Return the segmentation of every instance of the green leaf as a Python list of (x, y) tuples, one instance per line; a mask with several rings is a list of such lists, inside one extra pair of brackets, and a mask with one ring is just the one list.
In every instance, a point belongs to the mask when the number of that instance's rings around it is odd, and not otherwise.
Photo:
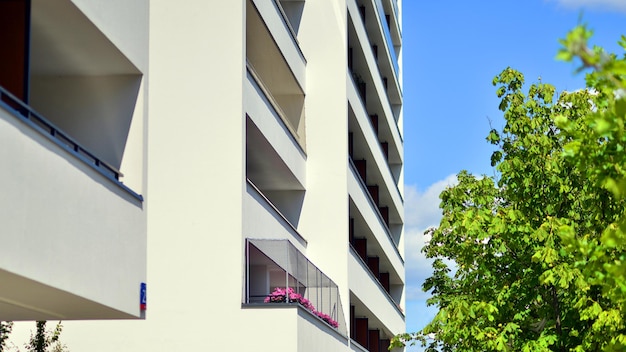
[[(626, 98), (622, 98), (615, 101), (615, 111), (617, 116), (626, 117)], [(626, 73), (626, 72), (624, 73), (625, 75)]]
[(569, 62), (573, 60), (574, 55), (566, 50), (559, 50), (555, 58), (557, 60)]
[(594, 128), (597, 134), (601, 136), (605, 136), (611, 131), (612, 127), (612, 126), (609, 121), (608, 121), (604, 119), (596, 119)]
[(492, 167), (497, 165), (502, 159), (502, 153), (501, 151), (497, 151), (493, 153), (491, 157), (491, 165)]

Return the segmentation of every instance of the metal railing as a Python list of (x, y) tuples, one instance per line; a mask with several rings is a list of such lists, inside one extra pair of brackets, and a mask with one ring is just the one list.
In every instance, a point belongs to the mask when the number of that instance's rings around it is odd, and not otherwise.
[(143, 202), (143, 197), (124, 185), (119, 178), (124, 176), (117, 168), (99, 158), (93, 153), (81, 145), (74, 139), (60, 129), (28, 105), (2, 87), (0, 85), (0, 105), (9, 111), (14, 110), (13, 115), (71, 153), (78, 158), (98, 171), (103, 175), (112, 180), (136, 198)]
[(288, 240), (252, 239), (246, 239), (246, 295), (244, 304), (299, 304), (342, 334), (347, 336), (347, 328), (339, 293), (339, 288), (334, 282), (312, 263)]

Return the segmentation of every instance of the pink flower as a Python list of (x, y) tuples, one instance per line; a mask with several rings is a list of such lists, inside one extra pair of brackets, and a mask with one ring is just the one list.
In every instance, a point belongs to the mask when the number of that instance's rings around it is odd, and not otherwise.
[(300, 294), (295, 292), (292, 287), (282, 288), (278, 287), (264, 299), (264, 303), (297, 303), (301, 305), (308, 310), (333, 327), (338, 328), (339, 324), (329, 315), (322, 312), (317, 311), (311, 302)]
[(312, 312), (330, 325), (335, 328), (338, 328), (339, 324), (327, 314), (317, 311)]

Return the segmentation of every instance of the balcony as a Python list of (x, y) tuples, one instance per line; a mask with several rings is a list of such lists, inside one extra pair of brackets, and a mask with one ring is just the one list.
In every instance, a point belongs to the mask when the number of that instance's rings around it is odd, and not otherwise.
[[(357, 203), (361, 211), (367, 212), (371, 205), (376, 213), (380, 215), (386, 231), (393, 239), (394, 244), (400, 243), (402, 232), (404, 207), (401, 193), (398, 186), (402, 170), (402, 164), (391, 164), (390, 147), (388, 142), (378, 142), (373, 135), (369, 122), (365, 121), (365, 130), (361, 129), (361, 123), (355, 120), (366, 120), (366, 117), (355, 118), (349, 108), (349, 126), (348, 143), (349, 165), (353, 172), (353, 178), (349, 178), (353, 187), (349, 188), (350, 196), (356, 199), (365, 198), (362, 202)], [(374, 120), (377, 116), (370, 116)], [(364, 197), (359, 194), (364, 192)]]
[(247, 239), (246, 244), (246, 275), (244, 304), (258, 306), (269, 309), (278, 306), (288, 306), (293, 305), (303, 308), (315, 318), (336, 330), (342, 336), (347, 336), (347, 328), (337, 285), (314, 265), (287, 240)]
[[(264, 16), (276, 17), (277, 23), (284, 23), (276, 3), (271, 1), (265, 1), (262, 6), (257, 6), (251, 0), (247, 1), (246, 23), (246, 48), (247, 70), (274, 111), (279, 116), (302, 150), (306, 150), (305, 117), (304, 107), (305, 67), (304, 57), (290, 54), (291, 45), (286, 45), (279, 34), (283, 33), (286, 37), (288, 32), (285, 28), (276, 29), (267, 25)], [(266, 8), (271, 5), (271, 9)]]
[(259, 162), (274, 165), (272, 169), (277, 172), (275, 165), (282, 165), (287, 169), (280, 173), (290, 173), (299, 185), (304, 185), (306, 177), (306, 155), (288, 124), (283, 120), (262, 88), (249, 70), (244, 87), (244, 107), (247, 117), (247, 127), (249, 151), (248, 155), (262, 154), (261, 150), (269, 149), (261, 155), (257, 155)]
[[(0, 45), (3, 49), (3, 64), (0, 69), (0, 118), (0, 162), (7, 171), (0, 176), (0, 221), (4, 228), (0, 235), (0, 281), (4, 284), (0, 296), (0, 320), (97, 319), (135, 319), (143, 316), (140, 306), (140, 284), (146, 280), (146, 215), (143, 207), (144, 151), (142, 87), (142, 73), (134, 63), (112, 41), (70, 0), (0, 2), (0, 23), (11, 26), (0, 32)], [(135, 28), (134, 32), (121, 40), (126, 45), (128, 38), (141, 39), (137, 33), (147, 29), (147, 24), (130, 15), (147, 9), (130, 6), (128, 18), (134, 19), (132, 25), (120, 19), (114, 30)], [(148, 54), (137, 49), (132, 56), (140, 63)], [(114, 12), (105, 5), (102, 16), (107, 16)], [(25, 21), (5, 21), (7, 16)]]
[[(386, 196), (391, 197), (390, 201), (397, 207), (401, 207), (403, 200), (399, 187), (403, 163), (402, 155), (403, 145), (397, 140), (384, 138), (388, 135), (377, 114), (369, 115), (358, 105), (349, 104), (348, 114), (349, 144), (349, 156), (354, 160), (367, 160), (368, 176), (364, 181), (368, 182), (375, 182), (385, 189)], [(354, 95), (353, 90), (349, 89), (348, 95), (351, 102)]]
[[(351, 69), (361, 74), (367, 70), (377, 73), (385, 88), (382, 95), (387, 96), (397, 122), (399, 118), (402, 101), (401, 73), (398, 61), (401, 49), (401, 38), (391, 39), (389, 23), (396, 19), (392, 15), (387, 21), (384, 8), (380, 0), (364, 0), (362, 1), (348, 1), (349, 15), (348, 20), (349, 48), (355, 52)], [(359, 52), (363, 53), (363, 57), (359, 57)]]
[(381, 6), (379, 5), (380, 10), (382, 6), (382, 10), (385, 15), (387, 24), (394, 47), (401, 45), (402, 35), (401, 25), (400, 20), (400, 12), (398, 7), (397, 0), (382, 0)]
[[(255, 41), (267, 35), (279, 52), (290, 68), (299, 84), (304, 87), (306, 78), (306, 60), (298, 42), (297, 36), (302, 12), (304, 5), (304, 0), (249, 0), (247, 9), (248, 13), (248, 17), (247, 26), (251, 26), (250, 39)], [(271, 44), (263, 40), (252, 45), (267, 44)]]
[[(258, 126), (249, 115), (246, 119), (246, 176), (249, 184), (258, 194), (272, 209), (289, 227), (296, 231), (300, 218), (305, 192), (304, 183), (305, 171), (305, 161), (303, 152), (299, 149), (290, 144), (286, 134), (275, 126), (257, 115)], [(252, 222), (258, 218), (251, 218)]]
[(363, 64), (364, 58), (358, 47), (353, 47), (351, 51), (352, 66), (347, 74), (346, 81), (348, 98), (352, 112), (356, 115), (366, 117), (373, 116), (377, 116), (377, 122), (375, 127), (376, 137), (381, 141), (389, 142), (389, 164), (395, 164), (402, 163), (402, 147), (403, 141), (398, 123), (401, 112), (401, 105), (397, 105), (397, 110), (393, 110), (387, 99), (384, 99), (384, 89), (383, 82), (375, 79), (376, 76), (370, 71), (364, 68)]
[(254, 234), (269, 239), (289, 239), (300, 250), (305, 250), (307, 243), (306, 239), (299, 233), (297, 229), (282, 211), (269, 199), (264, 194), (252, 181), (248, 180), (244, 200), (243, 232), (249, 234)]
[(365, 216), (361, 212), (350, 197), (350, 216), (349, 235), (351, 247), (353, 250), (366, 265), (369, 269), (372, 275), (379, 283), (391, 298), (397, 303), (401, 302), (404, 292), (404, 261), (391, 237), (384, 234), (379, 231), (375, 231), (376, 227), (370, 228)]
[(348, 269), (351, 274), (349, 278), (349, 285), (351, 293), (351, 304), (355, 305), (354, 301), (363, 302), (356, 307), (366, 316), (370, 317), (371, 319), (376, 318), (376, 323), (370, 325), (388, 331), (393, 335), (404, 332), (405, 326), (405, 317), (399, 306), (391, 297), (377, 282), (366, 264), (361, 259), (355, 251), (351, 250), (348, 259)]
[(363, 255), (360, 248), (357, 249), (351, 245), (350, 250), (351, 256), (369, 276), (369, 280), (376, 284), (377, 284), (377, 290), (383, 293), (387, 300), (389, 302), (403, 315), (402, 311), (400, 311), (400, 303), (404, 289), (404, 284), (395, 277), (393, 278), (394, 282), (392, 287), (390, 279), (391, 275), (397, 276), (396, 272), (388, 273), (390, 272), (383, 273), (380, 268), (389, 267), (389, 263), (382, 263), (387, 258), (375, 256)]
[(348, 176), (348, 190), (350, 202), (350, 209), (352, 217), (358, 215), (359, 224), (363, 223), (363, 229), (368, 229), (362, 233), (372, 233), (377, 242), (390, 259), (398, 273), (402, 272), (403, 262), (398, 247), (401, 242), (402, 228), (402, 222), (398, 224), (394, 214), (389, 214), (389, 209), (383, 209), (376, 203), (367, 187), (362, 180), (357, 167), (350, 161), (350, 172)]
[(350, 335), (352, 351), (361, 352), (383, 352), (388, 350), (391, 338), (396, 334), (390, 330), (353, 294), (351, 294), (350, 319)]
[(0, 222), (4, 228), (0, 235), (0, 281), (4, 284), (0, 295), (0, 320), (97, 319), (124, 319), (140, 317), (139, 302), (139, 286), (146, 278), (146, 225), (142, 198), (116, 180), (117, 171), (94, 158), (79, 145), (71, 142), (55, 129), (45, 130), (38, 125), (44, 120), (27, 119), (5, 103), (0, 103), (0, 140), (2, 144), (0, 162), (8, 172), (0, 173), (0, 186), (3, 196), (0, 202)]
[[(303, 146), (304, 141), (294, 129), (294, 125), (285, 117), (284, 113), (253, 68), (249, 65), (247, 73), (247, 80), (244, 84), (244, 107), (246, 114), (246, 175), (248, 182), (262, 200), (259, 204), (266, 204), (282, 220), (296, 233), (305, 192), (306, 172), (306, 156)], [(297, 235), (299, 242), (304, 240)], [(255, 216), (248, 219), (259, 219)]]

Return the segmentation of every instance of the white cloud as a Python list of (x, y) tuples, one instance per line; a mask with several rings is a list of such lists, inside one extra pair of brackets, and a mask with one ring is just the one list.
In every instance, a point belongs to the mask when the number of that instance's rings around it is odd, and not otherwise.
[(451, 175), (437, 182), (428, 187), (425, 191), (419, 191), (416, 186), (409, 185), (405, 187), (405, 246), (406, 260), (405, 264), (407, 285), (406, 290), (408, 300), (424, 300), (430, 295), (421, 291), (421, 286), (425, 279), (429, 277), (432, 272), (431, 265), (432, 261), (425, 258), (421, 250), (424, 245), (425, 241), (424, 231), (430, 227), (437, 226), (442, 216), (439, 207), (440, 202), (439, 195), (446, 187), (454, 185), (457, 181), (455, 175)]
[(405, 188), (405, 224), (407, 228), (421, 228), (425, 229), (431, 226), (438, 224), (441, 217), (441, 213), (439, 207), (439, 194), (447, 187), (457, 184), (456, 175), (450, 175), (444, 179), (436, 182), (430, 186), (426, 191), (422, 192), (414, 186), (408, 184)]
[(626, 13), (626, 0), (550, 0), (565, 7), (573, 9), (582, 9), (580, 8), (594, 9), (612, 11), (618, 11)]

